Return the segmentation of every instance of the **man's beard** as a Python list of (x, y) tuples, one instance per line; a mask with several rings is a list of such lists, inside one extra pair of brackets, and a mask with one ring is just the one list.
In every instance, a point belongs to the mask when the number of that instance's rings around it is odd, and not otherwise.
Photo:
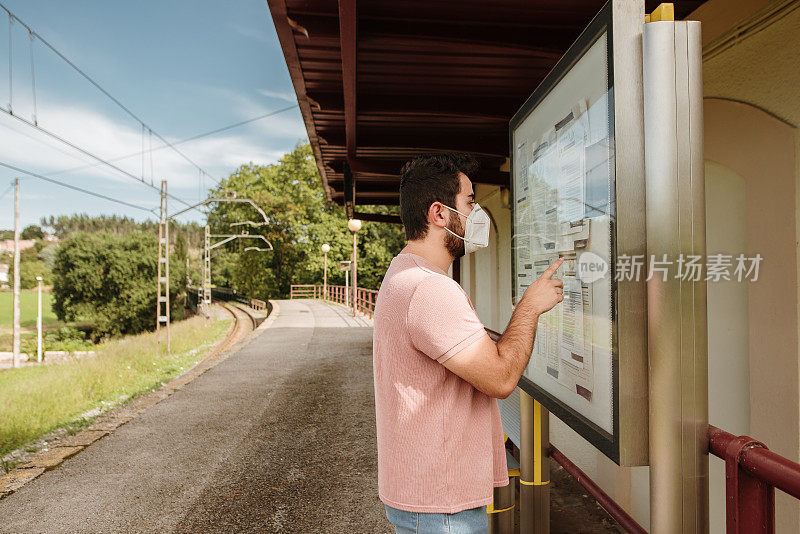
[[(455, 236), (448, 232), (446, 232), (444, 244), (447, 251), (455, 258), (459, 258), (465, 256), (465, 243), (463, 239)], [(459, 214), (450, 211), (450, 216), (448, 229), (460, 236), (464, 236), (464, 226), (461, 222)]]

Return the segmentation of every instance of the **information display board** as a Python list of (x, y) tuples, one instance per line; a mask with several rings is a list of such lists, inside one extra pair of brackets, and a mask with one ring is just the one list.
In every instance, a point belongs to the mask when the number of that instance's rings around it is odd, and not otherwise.
[[(614, 2), (609, 2), (511, 121), (510, 146), (512, 159), (513, 231), (512, 244), (515, 305), (527, 289), (559, 256), (565, 260), (555, 276), (564, 280), (564, 301), (540, 318), (533, 353), (519, 385), (618, 463), (641, 464), (646, 445), (625, 446), (620, 439), (620, 326), (618, 319), (619, 291), (624, 288), (615, 280), (618, 251), (617, 166), (629, 163), (617, 161), (616, 112), (620, 94), (615, 92), (614, 65)], [(617, 17), (620, 24), (634, 23), (628, 12)], [(635, 389), (646, 393), (646, 371)], [(646, 414), (643, 422), (638, 415), (640, 430), (647, 435)], [(630, 106), (642, 106), (640, 97), (629, 102)], [(645, 354), (643, 349), (632, 358), (641, 360)], [(621, 458), (621, 448), (625, 449), (628, 458)]]

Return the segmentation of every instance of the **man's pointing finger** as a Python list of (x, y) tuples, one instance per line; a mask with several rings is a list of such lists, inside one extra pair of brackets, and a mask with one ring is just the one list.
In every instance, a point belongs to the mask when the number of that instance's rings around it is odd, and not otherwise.
[(541, 276), (541, 278), (550, 279), (555, 273), (559, 267), (560, 267), (564, 260), (563, 258), (559, 258), (553, 262)]

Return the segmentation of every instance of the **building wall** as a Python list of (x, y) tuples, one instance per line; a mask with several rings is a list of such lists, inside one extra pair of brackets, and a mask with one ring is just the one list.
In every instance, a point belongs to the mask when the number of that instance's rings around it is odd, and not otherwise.
[[(734, 433), (745, 433), (767, 444), (773, 451), (800, 462), (800, 411), (798, 345), (799, 338), (798, 303), (798, 181), (800, 177), (798, 162), (800, 111), (800, 8), (798, 2), (751, 0), (725, 1), (711, 0), (694, 14), (704, 25), (705, 156), (712, 180), (726, 175), (729, 184), (744, 184), (746, 250), (750, 254), (760, 253), (764, 257), (759, 282), (747, 286), (747, 373), (736, 362), (710, 375), (710, 421)], [(800, 507), (795, 499), (776, 491), (776, 532), (800, 532)], [(709, 294), (709, 314), (715, 304), (719, 311), (708, 323), (742, 323), (742, 305), (724, 308), (726, 296)], [(711, 489), (712, 523), (722, 527), (721, 503), (714, 504), (723, 488), (720, 461), (711, 459)], [(721, 346), (715, 347), (709, 338), (709, 366), (732, 356)], [(746, 400), (748, 412), (733, 417), (731, 406), (722, 407), (722, 396), (738, 407)], [(728, 31), (719, 26), (721, 20), (732, 20)], [(725, 197), (706, 199), (724, 205)], [(738, 385), (739, 392), (732, 394), (727, 388)], [(709, 226), (709, 234), (717, 230)]]

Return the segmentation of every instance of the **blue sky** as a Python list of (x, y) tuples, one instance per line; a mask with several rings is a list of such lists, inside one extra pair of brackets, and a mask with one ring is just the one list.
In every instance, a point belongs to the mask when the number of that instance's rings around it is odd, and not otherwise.
[[(0, 0), (5, 6), (167, 140), (173, 142), (296, 104), (296, 99), (265, 0), (184, 0), (124, 2), (120, 0)], [(37, 40), (33, 42), (37, 121), (43, 127), (104, 158), (112, 158), (150, 148), (150, 136), (136, 122)], [(159, 193), (108, 167), (101, 165), (65, 173), (60, 171), (98, 163), (4, 113), (0, 113), (0, 161), (148, 208), (158, 207)], [(247, 162), (272, 163), (306, 136), (298, 107), (277, 115), (213, 136), (179, 145), (179, 149), (217, 180)], [(150, 217), (148, 213), (78, 193), (28, 177), (21, 181), (21, 224), (37, 223), (42, 216), (76, 213), (129, 215), (138, 219)], [(171, 193), (193, 203), (203, 194), (199, 170), (167, 148), (152, 153), (152, 169), (149, 155), (133, 157), (114, 163), (129, 173), (158, 183), (166, 176)], [(31, 121), (34, 113), (28, 31), (15, 22), (12, 32), (12, 103), (14, 113)], [(9, 107), (9, 23), (0, 15), (0, 107)], [(7, 192), (0, 202), (0, 229), (13, 227), (13, 195)], [(0, 194), (18, 173), (0, 167)], [(200, 213), (182, 218), (200, 220)], [(153, 135), (153, 148), (162, 143)], [(170, 212), (180, 206), (174, 200)]]

